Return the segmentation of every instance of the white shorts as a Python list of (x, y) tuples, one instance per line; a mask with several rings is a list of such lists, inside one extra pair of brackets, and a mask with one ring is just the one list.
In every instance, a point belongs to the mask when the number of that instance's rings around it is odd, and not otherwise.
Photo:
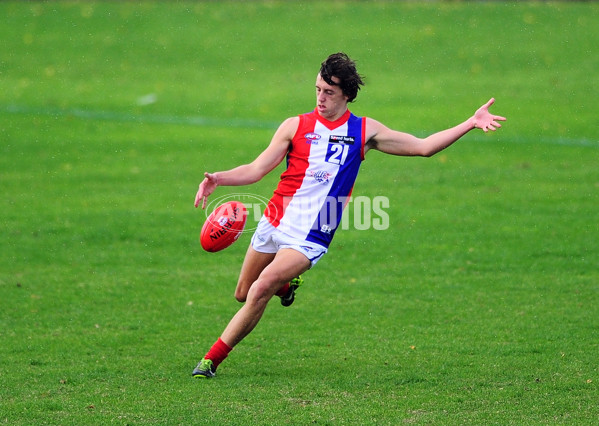
[(324, 254), (327, 253), (327, 248), (317, 244), (292, 237), (280, 231), (276, 228), (264, 217), (262, 217), (255, 232), (252, 237), (251, 242), (252, 247), (257, 251), (263, 253), (275, 253), (282, 249), (290, 248), (299, 252), (305, 255), (311, 263), (312, 268)]

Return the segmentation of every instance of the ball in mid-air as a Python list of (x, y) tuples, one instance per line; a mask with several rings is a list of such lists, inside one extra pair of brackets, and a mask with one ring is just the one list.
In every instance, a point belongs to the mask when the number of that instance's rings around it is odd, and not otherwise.
[(228, 247), (236, 241), (243, 231), (247, 218), (247, 211), (243, 203), (236, 201), (229, 201), (219, 206), (209, 215), (202, 228), (200, 235), (200, 242), (203, 249), (209, 252), (218, 252)]

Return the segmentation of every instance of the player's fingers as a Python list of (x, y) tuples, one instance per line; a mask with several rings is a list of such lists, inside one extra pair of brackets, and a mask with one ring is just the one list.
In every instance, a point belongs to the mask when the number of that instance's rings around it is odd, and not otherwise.
[(496, 101), (494, 100), (496, 99), (492, 98), (483, 106), (486, 107), (487, 109)]
[(197, 192), (195, 198), (194, 206), (197, 208), (200, 202), (203, 192), (202, 188), (202, 184), (200, 184)]
[(506, 121), (507, 119), (507, 118), (500, 116), (494, 116), (494, 120)]

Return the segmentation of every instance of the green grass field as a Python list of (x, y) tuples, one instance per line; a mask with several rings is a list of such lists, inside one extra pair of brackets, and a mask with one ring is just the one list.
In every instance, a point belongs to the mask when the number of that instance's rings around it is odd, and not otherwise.
[[(4, 2), (0, 2), (0, 230), (0, 423), (15, 425), (48, 424), (595, 424), (599, 415), (599, 206), (598, 31), (599, 3), (561, 3), (221, 2)], [(368, 83), (351, 108), (357, 115), (369, 115), (396, 129), (422, 135), (459, 123), (493, 95), (497, 100), (491, 111), (509, 118), (497, 133), (472, 132), (454, 146), (432, 158), (392, 158), (376, 152), (369, 153), (353, 195), (389, 197), (389, 230), (340, 230), (327, 256), (305, 276), (306, 284), (289, 310), (274, 300), (256, 330), (234, 350), (211, 381), (192, 380), (190, 372), (239, 307), (232, 294), (250, 234), (220, 254), (203, 253), (197, 238), (206, 215), (192, 206), (203, 171), (223, 170), (251, 160), (265, 147), (279, 121), (314, 108), (314, 80), (321, 60), (340, 49), (355, 58)], [(218, 188), (218, 196), (241, 192), (269, 197), (281, 173), (280, 167), (259, 183), (243, 188)]]

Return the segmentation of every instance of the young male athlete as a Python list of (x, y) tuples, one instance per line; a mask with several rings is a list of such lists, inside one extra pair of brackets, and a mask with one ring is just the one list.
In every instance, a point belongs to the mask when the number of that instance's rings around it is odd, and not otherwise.
[(258, 181), (275, 168), (286, 156), (287, 166), (254, 234), (242, 265), (235, 293), (236, 300), (245, 303), (233, 317), (219, 338), (193, 371), (193, 377), (213, 377), (218, 366), (235, 346), (253, 330), (262, 316), (269, 300), (275, 295), (281, 296), (284, 307), (291, 304), (302, 273), (309, 269), (326, 253), (341, 218), (343, 207), (351, 192), (361, 164), (367, 152), (372, 149), (399, 156), (431, 156), (447, 147), (471, 130), (478, 128), (486, 132), (501, 127), (498, 121), (504, 121), (504, 117), (490, 114), (488, 110), (494, 99), (479, 108), (472, 117), (454, 127), (441, 131), (423, 139), (391, 129), (371, 118), (354, 116), (346, 106), (355, 99), (360, 88), (364, 84), (352, 60), (345, 53), (337, 53), (328, 57), (322, 64), (316, 79), (316, 108), (311, 112), (287, 119), (280, 125), (267, 148), (252, 162), (227, 171), (206, 174), (196, 195), (195, 208), (201, 203), (205, 209), (207, 197), (219, 186), (247, 185)]

